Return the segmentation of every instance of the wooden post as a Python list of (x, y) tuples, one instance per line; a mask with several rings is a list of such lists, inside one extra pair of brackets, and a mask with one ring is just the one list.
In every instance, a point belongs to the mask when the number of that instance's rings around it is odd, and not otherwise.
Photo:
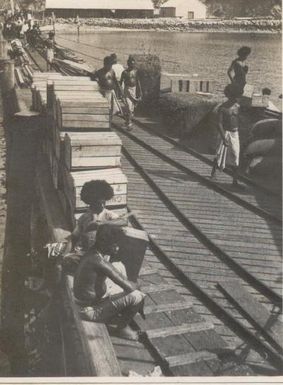
[(1, 85), (2, 93), (6, 93), (11, 91), (14, 89), (15, 83), (14, 65), (14, 61), (12, 60), (6, 60), (2, 62), (3, 70), (2, 74), (1, 75)]

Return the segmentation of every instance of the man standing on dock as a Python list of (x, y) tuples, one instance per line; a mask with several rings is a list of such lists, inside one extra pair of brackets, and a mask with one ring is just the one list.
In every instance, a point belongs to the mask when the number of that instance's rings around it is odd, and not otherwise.
[(55, 46), (54, 35), (55, 35), (53, 31), (51, 31), (50, 30), (48, 39), (46, 41), (46, 49), (47, 67), (47, 71), (49, 72), (52, 68), (53, 63), (54, 59), (54, 50)]
[(132, 121), (134, 114), (135, 109), (138, 103), (142, 98), (142, 92), (139, 78), (135, 60), (132, 56), (129, 56), (127, 63), (129, 67), (122, 73), (121, 80), (121, 84), (123, 95), (124, 96), (127, 109), (126, 114), (126, 128), (130, 131), (133, 127)]
[(218, 130), (221, 136), (221, 142), (218, 148), (211, 174), (211, 178), (215, 179), (217, 167), (218, 168), (223, 171), (226, 166), (226, 160), (229, 150), (231, 162), (231, 166), (233, 170), (233, 178), (232, 187), (238, 187), (238, 172), (240, 151), (239, 132), (239, 116), (240, 106), (236, 100), (242, 95), (242, 88), (235, 84), (228, 84), (224, 90), (224, 94), (229, 99), (219, 106), (217, 113), (218, 113)]

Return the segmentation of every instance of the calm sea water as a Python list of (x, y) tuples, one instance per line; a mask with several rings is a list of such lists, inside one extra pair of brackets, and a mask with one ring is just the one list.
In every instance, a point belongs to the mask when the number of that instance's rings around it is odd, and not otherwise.
[(81, 34), (78, 42), (76, 34), (62, 34), (55, 36), (58, 43), (67, 47), (80, 51), (82, 57), (97, 68), (101, 66), (103, 57), (115, 51), (121, 63), (125, 64), (129, 54), (138, 53), (151, 53), (159, 56), (162, 64), (162, 70), (177, 73), (197, 73), (214, 79), (224, 86), (228, 81), (226, 73), (231, 60), (235, 58), (237, 49), (243, 45), (247, 45), (252, 48), (252, 52), (248, 60), (249, 70), (247, 81), (260, 91), (262, 87), (269, 87), (272, 91), (272, 98), (278, 105), (278, 97), (282, 92), (282, 68), (281, 35), (265, 34), (225, 33), (198, 33), (126, 31), (113, 32), (103, 31)]

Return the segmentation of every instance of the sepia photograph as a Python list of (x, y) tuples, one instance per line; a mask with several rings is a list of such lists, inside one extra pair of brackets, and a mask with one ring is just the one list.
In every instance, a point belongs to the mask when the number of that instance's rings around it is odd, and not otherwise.
[(162, 383), (166, 384), (283, 383), (282, 156), (282, 3), (278, 0), (0, 0), (0, 384), (63, 384)]

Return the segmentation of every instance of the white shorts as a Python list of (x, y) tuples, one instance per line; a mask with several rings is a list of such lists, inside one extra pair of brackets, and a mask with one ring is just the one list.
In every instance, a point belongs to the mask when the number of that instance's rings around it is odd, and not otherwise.
[(216, 156), (218, 168), (219, 167), (222, 171), (225, 167), (227, 162), (228, 163), (232, 166), (237, 167), (239, 166), (240, 148), (239, 135), (238, 130), (234, 132), (226, 131), (225, 134), (225, 138), (228, 143), (228, 146), (224, 146), (223, 141), (222, 139), (221, 142), (218, 148)]
[(47, 55), (46, 53), (48, 63), (52, 64), (54, 60), (54, 53), (53, 49), (47, 49)]

